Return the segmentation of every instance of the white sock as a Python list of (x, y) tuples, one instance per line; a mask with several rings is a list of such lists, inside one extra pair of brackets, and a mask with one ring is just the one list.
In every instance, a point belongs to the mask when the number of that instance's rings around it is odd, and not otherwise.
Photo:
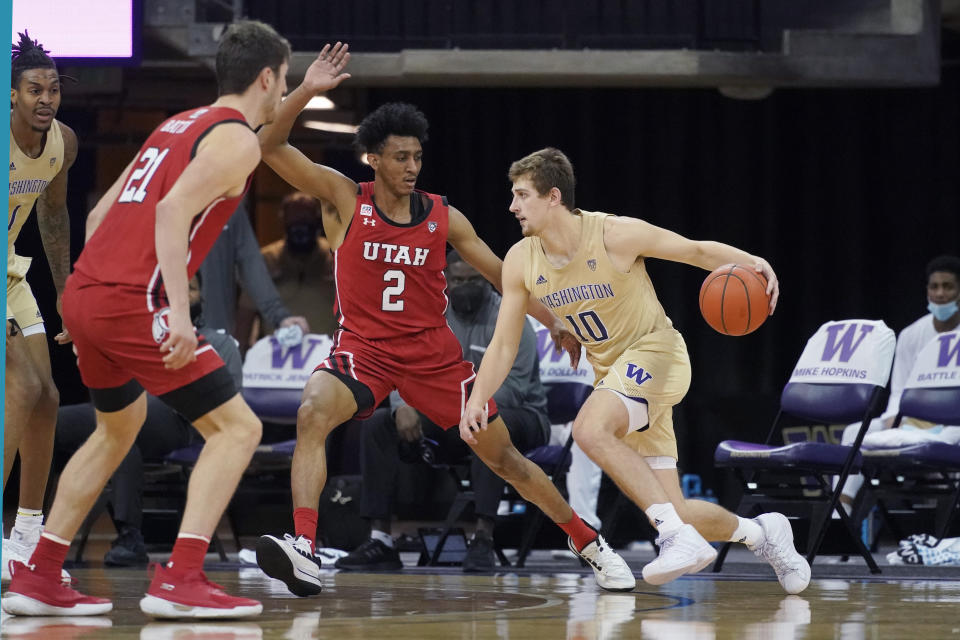
[(394, 548), (394, 540), (390, 534), (376, 529), (371, 529), (371, 539), (379, 541), (385, 545), (390, 548)]
[(20, 539), (39, 539), (39, 535), (43, 525), (43, 514), (41, 510), (27, 509), (23, 507), (18, 507), (17, 514), (14, 526), (11, 532), (11, 539), (15, 536)]
[(669, 537), (678, 531), (684, 524), (677, 513), (672, 503), (652, 504), (645, 512), (647, 516), (657, 529), (661, 537), (665, 538)]
[(765, 534), (760, 524), (753, 520), (736, 516), (738, 521), (738, 526), (728, 541), (744, 544), (751, 548), (755, 547), (765, 539)]

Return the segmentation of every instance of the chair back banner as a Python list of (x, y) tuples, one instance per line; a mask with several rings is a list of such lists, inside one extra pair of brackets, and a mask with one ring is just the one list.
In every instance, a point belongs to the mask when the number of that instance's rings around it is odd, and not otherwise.
[(919, 354), (905, 385), (905, 389), (918, 388), (931, 388), (960, 387), (960, 330), (937, 334), (924, 347)]
[(594, 373), (584, 351), (575, 370), (571, 366), (569, 355), (564, 351), (557, 353), (548, 329), (532, 317), (527, 318), (535, 332), (539, 357), (541, 382), (545, 385), (573, 382), (593, 387)]
[(264, 337), (248, 350), (243, 365), (243, 384), (245, 388), (276, 389), (303, 389), (316, 366), (329, 356), (333, 342), (330, 336), (318, 334), (306, 334), (301, 343), (292, 347), (282, 347), (273, 335)]
[(854, 320), (825, 322), (808, 341), (790, 378), (790, 383), (839, 384), (865, 384), (884, 387), (889, 380), (896, 343), (895, 333), (882, 321)]

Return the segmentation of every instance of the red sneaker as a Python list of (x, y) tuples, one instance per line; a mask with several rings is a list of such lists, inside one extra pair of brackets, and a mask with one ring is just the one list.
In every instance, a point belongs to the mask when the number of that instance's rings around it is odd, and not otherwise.
[(85, 595), (63, 584), (59, 578), (48, 578), (36, 574), (31, 566), (12, 559), (8, 564), (12, 579), (1, 606), (4, 612), (14, 615), (27, 616), (85, 616), (100, 615), (111, 611), (112, 605), (110, 600)]
[(166, 566), (154, 563), (151, 567), (154, 572), (152, 580), (146, 596), (140, 601), (140, 608), (145, 614), (158, 618), (238, 618), (259, 615), (262, 611), (262, 604), (255, 600), (231, 596), (225, 593), (222, 587), (208, 580), (203, 571), (199, 569), (178, 575), (171, 571)]

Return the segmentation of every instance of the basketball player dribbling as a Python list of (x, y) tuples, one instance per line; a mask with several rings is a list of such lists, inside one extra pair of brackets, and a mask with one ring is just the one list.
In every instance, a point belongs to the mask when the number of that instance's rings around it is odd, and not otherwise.
[(192, 422), (206, 442), (190, 478), (182, 524), (168, 564), (154, 565), (152, 582), (139, 607), (148, 615), (165, 618), (235, 618), (260, 614), (261, 603), (228, 595), (206, 578), (202, 568), (210, 538), (260, 439), (261, 423), (238, 394), (233, 379), (211, 345), (196, 335), (189, 314), (188, 283), (238, 204), (261, 157), (254, 128), (272, 119), (285, 91), (290, 45), (265, 23), (241, 21), (230, 26), (221, 39), (215, 61), (220, 97), (211, 105), (177, 114), (155, 129), (131, 163), (92, 210), (87, 221), (87, 243), (64, 292), (64, 319), (74, 342), (82, 379), (90, 390), (97, 417), (97, 429), (71, 459), (63, 472), (46, 527), (29, 563), (11, 562), (12, 581), (1, 608), (14, 615), (99, 615), (112, 609), (110, 600), (84, 595), (60, 582), (60, 570), (72, 538), (100, 492), (130, 448), (145, 419), (147, 390)]
[[(336, 303), (334, 308), (339, 325), (330, 357), (317, 368), (306, 385), (297, 420), (297, 441), (291, 473), (296, 536), (262, 536), (257, 545), (258, 564), (269, 576), (283, 580), (295, 595), (308, 596), (322, 590), (319, 568), (313, 557), (320, 493), (326, 481), (325, 442), (330, 431), (353, 417), (366, 418), (393, 389), (436, 424), (446, 428), (457, 426), (474, 374), (444, 316), (446, 304), (444, 269), (447, 241), (487, 279), (499, 288), (501, 261), (477, 235), (469, 221), (443, 197), (415, 190), (428, 123), (413, 105), (396, 103), (383, 105), (362, 120), (356, 138), (374, 172), (374, 181), (360, 184), (327, 167), (315, 164), (286, 142), (293, 123), (310, 98), (337, 85), (348, 75), (330, 61), (347, 47), (338, 45), (331, 50), (326, 47), (307, 71), (303, 83), (284, 100), (275, 123), (260, 132), (265, 162), (296, 188), (335, 205), (323, 211), (325, 233), (335, 253)], [(491, 427), (471, 444), (474, 452), (493, 471), (505, 479), (568, 534), (571, 549), (592, 565), (599, 586), (613, 590), (632, 590), (636, 581), (625, 562), (572, 510), (542, 470), (518, 452), (510, 440), (507, 429), (492, 400), (484, 403)], [(535, 300), (530, 311), (547, 326), (557, 330), (560, 321)], [(568, 333), (560, 337), (577, 345)]]
[(645, 269), (645, 258), (659, 258), (693, 265), (710, 271), (726, 263), (752, 265), (767, 278), (771, 314), (779, 294), (777, 279), (768, 261), (718, 242), (697, 242), (640, 220), (574, 209), (575, 179), (572, 164), (561, 151), (548, 147), (513, 163), (509, 171), (513, 195), (510, 209), (519, 221), (524, 238), (509, 250), (503, 266), (503, 298), (494, 336), (488, 347), (460, 423), (461, 437), (471, 443), (488, 429), (484, 404), (505, 378), (515, 358), (527, 300), (533, 295), (563, 317), (584, 347), (595, 372), (595, 389), (579, 412), (572, 428), (576, 442), (642, 510), (658, 531), (659, 556), (643, 568), (643, 579), (658, 585), (703, 568), (717, 556), (708, 540), (742, 542), (772, 566), (783, 588), (790, 593), (802, 592), (810, 582), (810, 565), (795, 551), (790, 523), (781, 513), (766, 513), (752, 520), (741, 518), (712, 503), (684, 498), (679, 484), (672, 407), (682, 399), (690, 384), (690, 364), (683, 338), (665, 314)]
[[(38, 541), (43, 522), (42, 509), (52, 456), (59, 395), (53, 380), (44, 320), (25, 276), (32, 259), (16, 255), (14, 243), (35, 205), (41, 238), (58, 298), (58, 311), (70, 264), (70, 228), (66, 200), (68, 171), (75, 161), (78, 145), (77, 137), (70, 128), (56, 119), (61, 100), (59, 74), (55, 63), (39, 43), (23, 33), (13, 48), (10, 132), (10, 178), (8, 217), (6, 372), (4, 419), (4, 486), (9, 477), (18, 451), (21, 459), (19, 504), (15, 523), (9, 538), (3, 538), (2, 581), (10, 580), (6, 560), (27, 561)], [(69, 342), (68, 334), (64, 332), (54, 337), (59, 344)]]

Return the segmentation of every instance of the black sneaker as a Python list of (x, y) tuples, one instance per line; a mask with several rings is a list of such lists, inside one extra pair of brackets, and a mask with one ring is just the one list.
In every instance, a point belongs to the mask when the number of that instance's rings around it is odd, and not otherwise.
[(392, 570), (401, 570), (403, 566), (397, 549), (389, 547), (379, 540), (369, 539), (348, 555), (337, 560), (334, 567), (347, 570), (387, 571)]
[(462, 566), (463, 572), (485, 572), (492, 571), (495, 566), (495, 553), (492, 539), (486, 535), (475, 535), (469, 544)]
[(123, 527), (119, 535), (111, 544), (111, 549), (104, 555), (104, 564), (108, 566), (126, 567), (147, 566), (149, 558), (145, 548), (144, 540), (140, 530), (132, 527)]

